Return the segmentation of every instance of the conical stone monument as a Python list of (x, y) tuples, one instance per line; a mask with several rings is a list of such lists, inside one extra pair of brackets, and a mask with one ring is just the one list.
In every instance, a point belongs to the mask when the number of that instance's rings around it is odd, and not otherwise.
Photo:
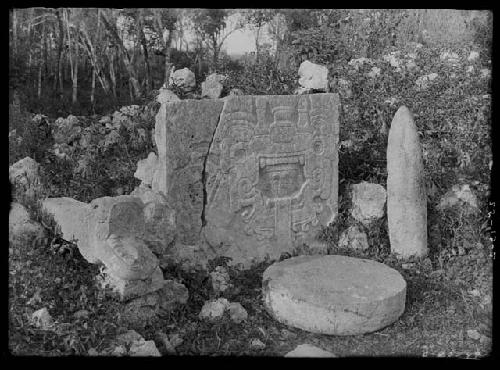
[(422, 151), (416, 127), (411, 112), (403, 105), (397, 111), (392, 121), (388, 139), (387, 158), (387, 169), (388, 173), (387, 186), (387, 207), (389, 236), (392, 252), (403, 258), (414, 256), (421, 257), (427, 255), (427, 204), (423, 172), (423, 166)]

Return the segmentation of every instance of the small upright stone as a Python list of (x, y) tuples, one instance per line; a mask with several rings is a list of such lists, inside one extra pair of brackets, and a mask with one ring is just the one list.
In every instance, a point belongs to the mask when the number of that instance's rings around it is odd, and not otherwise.
[(423, 165), (422, 152), (416, 127), (410, 111), (403, 105), (396, 113), (391, 125), (388, 139), (387, 158), (387, 169), (388, 173), (387, 186), (387, 203), (389, 238), (392, 252), (404, 258), (412, 256), (420, 257), (427, 255), (427, 212), (426, 195), (423, 174), (424, 170)]
[(353, 205), (351, 211), (352, 216), (358, 221), (367, 226), (373, 221), (380, 218), (384, 215), (384, 207), (386, 200), (386, 192), (382, 185), (365, 182), (364, 181), (360, 183), (352, 185), (352, 203)]
[(215, 73), (210, 74), (202, 84), (202, 97), (207, 97), (211, 99), (216, 99), (220, 97), (223, 89), (223, 86), (222, 82), (227, 78), (223, 75)]
[(318, 90), (327, 91), (328, 87), (328, 68), (324, 66), (316, 64), (306, 60), (300, 65), (298, 73), (300, 77), (299, 82), (300, 85), (305, 88)]
[(332, 357), (336, 357), (332, 352), (326, 351), (322, 349), (309, 344), (301, 344), (296, 347), (293, 351), (287, 353), (284, 357), (292, 357), (307, 358), (311, 357), (315, 358)]

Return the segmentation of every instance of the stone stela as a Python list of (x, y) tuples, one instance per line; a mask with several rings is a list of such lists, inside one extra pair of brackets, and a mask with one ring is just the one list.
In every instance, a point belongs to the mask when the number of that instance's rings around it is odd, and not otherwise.
[[(194, 231), (199, 229), (199, 238), (196, 242), (206, 243), (216, 254), (231, 257), (233, 261), (245, 264), (262, 260), (267, 256), (277, 259), (282, 254), (314, 239), (322, 226), (326, 226), (337, 217), (338, 179), (339, 98), (337, 94), (315, 94), (296, 96), (233, 96), (223, 101), (213, 101), (213, 109), (199, 109), (192, 106), (200, 103), (193, 101), (175, 102), (177, 113), (181, 115), (183, 111), (202, 110), (211, 113), (205, 116), (195, 115), (197, 125), (185, 124), (182, 139), (191, 147), (196, 143), (189, 143), (194, 138), (210, 143), (205, 158), (199, 158), (197, 167), (201, 173), (194, 177), (203, 188), (194, 202), (197, 206), (191, 219), (195, 220), (195, 228), (185, 225), (180, 229)], [(166, 192), (167, 198), (180, 196), (168, 193), (170, 189), (186, 190), (194, 184), (174, 184), (181, 179), (175, 177), (175, 172), (182, 172), (182, 166), (168, 172), (166, 189), (158, 189)], [(157, 119), (156, 132), (174, 133), (172, 128), (163, 129), (158, 125), (171, 125), (172, 119), (168, 115), (169, 107), (167, 103), (165, 119)], [(176, 148), (166, 146), (166, 159), (159, 163), (167, 163)], [(200, 137), (200, 133), (212, 132), (212, 137)], [(158, 143), (172, 143), (172, 137)], [(193, 165), (192, 160), (188, 159), (180, 162)], [(192, 235), (183, 239), (194, 242)]]

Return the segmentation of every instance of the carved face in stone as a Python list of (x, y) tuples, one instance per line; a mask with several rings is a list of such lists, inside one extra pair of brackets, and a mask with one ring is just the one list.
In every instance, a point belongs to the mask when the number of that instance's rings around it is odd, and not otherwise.
[(95, 254), (106, 266), (110, 274), (121, 279), (128, 280), (144, 279), (149, 277), (158, 265), (158, 260), (146, 246), (143, 237), (145, 227), (142, 202), (136, 198), (126, 196), (113, 198), (99, 198), (105, 200), (93, 204), (96, 213), (95, 236)]

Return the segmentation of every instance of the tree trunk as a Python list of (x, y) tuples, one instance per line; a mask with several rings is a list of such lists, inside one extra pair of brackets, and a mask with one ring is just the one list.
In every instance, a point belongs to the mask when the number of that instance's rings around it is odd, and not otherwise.
[(78, 44), (79, 43), (75, 42), (75, 52), (73, 76), (73, 86), (72, 103), (75, 104), (77, 103), (78, 82)]
[(147, 41), (143, 29), (143, 24), (142, 20), (143, 14), (143, 10), (140, 10), (138, 16), (138, 22), (137, 26), (138, 32), (138, 37), (140, 41), (143, 50), (145, 66), (146, 66), (146, 80), (145, 78), (146, 86), (146, 92), (149, 92), (152, 87), (151, 70), (149, 61), (149, 57), (147, 45)]
[(58, 57), (58, 67), (57, 71), (59, 83), (59, 91), (60, 99), (63, 99), (64, 94), (63, 83), (63, 56), (64, 34), (64, 28), (62, 19), (59, 8), (58, 10), (57, 8), (56, 13), (59, 29)]
[(116, 75), (114, 67), (114, 53), (111, 51), (109, 54), (109, 71), (110, 75), (112, 92), (113, 96), (116, 100), (117, 97), (116, 84)]
[(17, 14), (16, 9), (12, 9), (12, 52), (13, 56), (16, 56), (17, 54)]
[(39, 100), (41, 97), (41, 90), (42, 72), (42, 64), (40, 60), (38, 71), (38, 81), (37, 94)]
[(95, 88), (96, 72), (94, 67), (92, 67), (92, 72), (91, 89), (90, 100), (92, 108), (93, 112), (94, 111), (95, 101)]

